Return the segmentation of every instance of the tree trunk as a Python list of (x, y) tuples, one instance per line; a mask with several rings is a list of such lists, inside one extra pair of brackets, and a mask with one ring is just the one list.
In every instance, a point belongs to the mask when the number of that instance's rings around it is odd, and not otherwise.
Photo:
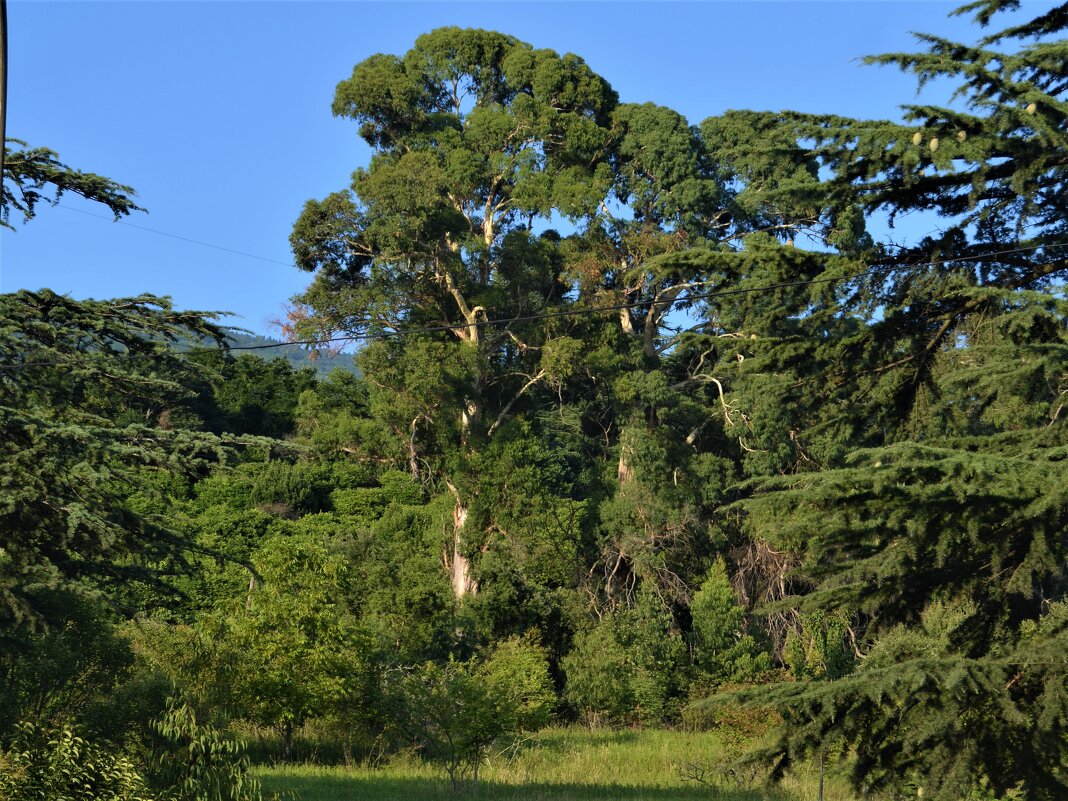
[(453, 514), (453, 544), (451, 564), (451, 581), (454, 594), (456, 598), (461, 598), (468, 594), (473, 594), (477, 592), (477, 586), (470, 576), (470, 564), (468, 559), (462, 552), (462, 538), (461, 533), (467, 518), (468, 510), (457, 498)]
[(291, 721), (287, 721), (284, 725), (282, 731), (282, 761), (287, 764), (292, 760), (293, 746), (293, 725)]
[(414, 418), (410, 425), (410, 434), (408, 446), (409, 454), (409, 469), (412, 480), (416, 482), (420, 480), (420, 474), (418, 460), (418, 454), (415, 445), (418, 423), (421, 417), (421, 415)]
[[(458, 599), (477, 592), (477, 584), (471, 579), (469, 559), (463, 554), (463, 545), (462, 530), (467, 521), (468, 509), (461, 499), (459, 492), (452, 484), (447, 482), (448, 487), (454, 498), (452, 555), (449, 566), (454, 596)], [(461, 447), (466, 449), (470, 441), (473, 427), (480, 421), (482, 414), (482, 405), (477, 401), (477, 389), (464, 401), (461, 413)]]
[(461, 411), (461, 446), (466, 448), (471, 440), (471, 434), (474, 427), (481, 421), (482, 413), (482, 404), (473, 398), (466, 398), (463, 403), (463, 407)]

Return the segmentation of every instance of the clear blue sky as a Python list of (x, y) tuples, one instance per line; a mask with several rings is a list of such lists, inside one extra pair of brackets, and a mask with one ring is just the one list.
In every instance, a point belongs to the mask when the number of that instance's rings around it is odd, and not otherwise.
[[(274, 260), (264, 262), (97, 219), (67, 208), (41, 208), (37, 219), (0, 234), (0, 291), (47, 287), (79, 297), (103, 298), (148, 292), (171, 295), (180, 307), (234, 311), (246, 328), (266, 333), (288, 297), (301, 290), (310, 278), (288, 264), (288, 232), (304, 201), (346, 187), (351, 171), (369, 158), (353, 124), (329, 114), (334, 85), (350, 74), (354, 64), (376, 52), (404, 53), (422, 32), (444, 25), (496, 28), (539, 46), (577, 53), (612, 84), (626, 103), (652, 101), (675, 108), (695, 123), (730, 108), (793, 109), (871, 117), (896, 116), (896, 105), (914, 99), (913, 81), (895, 71), (861, 66), (854, 60), (864, 54), (915, 49), (908, 31), (924, 31), (971, 40), (976, 32), (966, 20), (945, 16), (956, 5), (937, 2), (478, 3), (98, 2), (33, 2), (9, 0), (10, 68), (8, 135), (57, 150), (66, 163), (133, 185), (149, 214), (135, 214), (129, 222)], [(100, 215), (107, 212), (71, 196), (63, 205)], [(1024, 6), (1028, 16), (1050, 4), (1037, 1)]]

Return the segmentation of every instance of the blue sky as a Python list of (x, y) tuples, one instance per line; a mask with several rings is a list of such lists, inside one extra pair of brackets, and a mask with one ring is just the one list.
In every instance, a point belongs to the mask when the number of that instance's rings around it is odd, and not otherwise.
[[(955, 4), (924, 2), (455, 3), (287, 2), (9, 2), (10, 60), (8, 135), (57, 150), (66, 163), (134, 186), (148, 212), (129, 218), (133, 224), (263, 257), (258, 260), (95, 218), (107, 212), (72, 196), (59, 208), (41, 208), (37, 219), (0, 234), (0, 292), (47, 287), (79, 297), (103, 298), (149, 292), (172, 296), (180, 307), (234, 311), (241, 326), (267, 333), (287, 298), (302, 289), (310, 277), (289, 266), (288, 232), (304, 201), (346, 187), (352, 170), (369, 159), (353, 123), (331, 117), (333, 88), (359, 61), (376, 52), (404, 53), (419, 34), (443, 25), (490, 28), (510, 33), (537, 46), (577, 53), (612, 84), (626, 103), (652, 101), (678, 109), (694, 123), (730, 108), (794, 109), (869, 117), (894, 117), (897, 105), (914, 99), (914, 83), (893, 70), (859, 66), (855, 59), (864, 54), (915, 49), (908, 31), (925, 31), (970, 41), (976, 32), (965, 19), (945, 17)], [(1024, 4), (1027, 17), (1048, 6), (1048, 2)], [(929, 99), (945, 101), (936, 88)]]

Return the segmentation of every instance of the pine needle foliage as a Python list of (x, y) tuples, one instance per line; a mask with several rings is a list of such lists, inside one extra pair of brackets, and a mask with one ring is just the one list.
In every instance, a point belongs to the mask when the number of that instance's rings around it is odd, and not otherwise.
[[(849, 762), (854, 789), (949, 799), (1007, 796), (1046, 801), (1068, 794), (1065, 757), (1068, 669), (1063, 603), (1068, 591), (1068, 430), (1063, 412), (1068, 386), (1068, 312), (1062, 292), (1068, 241), (1068, 106), (1065, 101), (1068, 54), (1064, 7), (968, 46), (922, 35), (923, 52), (872, 57), (868, 63), (900, 66), (920, 81), (953, 80), (959, 87), (950, 106), (905, 105), (903, 124), (788, 113), (747, 116), (782, 133), (820, 164), (823, 188), (830, 210), (856, 203), (866, 212), (934, 212), (945, 229), (894, 256), (894, 269), (844, 281), (826, 293), (829, 306), (802, 312), (794, 324), (807, 356), (794, 362), (782, 357), (801, 346), (782, 336), (756, 342), (733, 383), (739, 400), (776, 387), (793, 440), (811, 460), (767, 464), (744, 489), (737, 509), (748, 538), (802, 556), (787, 605), (806, 614), (833, 614), (850, 621), (848, 634), (859, 660), (845, 676), (787, 682), (744, 695), (755, 703), (772, 705), (785, 720), (778, 739), (762, 753), (778, 776), (807, 755), (833, 755)], [(992, 0), (962, 8), (986, 25), (996, 12), (1016, 5)]]
[(207, 379), (201, 368), (170, 346), (178, 339), (208, 337), (221, 342), (224, 333), (211, 322), (212, 314), (174, 311), (168, 299), (145, 296), (107, 301), (78, 301), (46, 290), (0, 295), (0, 495), (0, 626), (48, 622), (43, 596), (60, 588), (86, 593), (134, 579), (152, 581), (169, 559), (180, 559), (185, 542), (167, 528), (132, 511), (128, 500), (136, 489), (147, 486), (145, 475), (156, 470), (187, 475), (226, 458), (219, 439), (182, 426), (185, 400)]
[(31, 147), (21, 140), (9, 138), (8, 142), (16, 145), (13, 149), (5, 148), (4, 171), (0, 188), (0, 227), (13, 229), (10, 220), (12, 210), (22, 215), (24, 222), (35, 217), (38, 204), (42, 202), (56, 205), (65, 193), (71, 193), (105, 205), (117, 219), (143, 209), (134, 203), (136, 192), (130, 187), (101, 176), (75, 169), (62, 162), (56, 152), (44, 147)]

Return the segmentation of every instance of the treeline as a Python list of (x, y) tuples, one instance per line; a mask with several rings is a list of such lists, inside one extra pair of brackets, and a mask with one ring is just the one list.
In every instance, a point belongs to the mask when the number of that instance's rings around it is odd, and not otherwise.
[[(1063, 287), (1068, 241), (1065, 6), (966, 46), (924, 36), (925, 52), (869, 59), (960, 86), (954, 106), (906, 105), (901, 123), (791, 113), (729, 112), (693, 127), (669, 108), (624, 103), (585, 63), (493, 32), (444, 28), (421, 37), (405, 56), (373, 55), (337, 86), (334, 113), (354, 120), (375, 154), (346, 190), (307, 204), (291, 236), (298, 265), (316, 275), (295, 306), (290, 330), (302, 338), (361, 337), (357, 371), (320, 377), (282, 362), (171, 347), (168, 342), (224, 338), (209, 318), (151, 297), (80, 303), (45, 292), (5, 296), (0, 336), (3, 642), (0, 775), (39, 770), (25, 740), (56, 729), (91, 739), (136, 773), (148, 793), (174, 792), (175, 751), (207, 731), (219, 752), (234, 748), (225, 731), (274, 732), (273, 758), (299, 757), (308, 739), (340, 760), (375, 760), (412, 745), (444, 765), (458, 788), (500, 739), (557, 720), (602, 725), (774, 726), (761, 746), (772, 780), (806, 757), (844, 761), (858, 792), (925, 794), (933, 798), (1063, 798), (1068, 714), (1068, 473), (1068, 319)], [(905, 248), (874, 241), (866, 222), (921, 211), (938, 231)], [(254, 793), (237, 753), (221, 760), (229, 793)], [(965, 8), (984, 26), (1009, 3), (987, 0)]]

